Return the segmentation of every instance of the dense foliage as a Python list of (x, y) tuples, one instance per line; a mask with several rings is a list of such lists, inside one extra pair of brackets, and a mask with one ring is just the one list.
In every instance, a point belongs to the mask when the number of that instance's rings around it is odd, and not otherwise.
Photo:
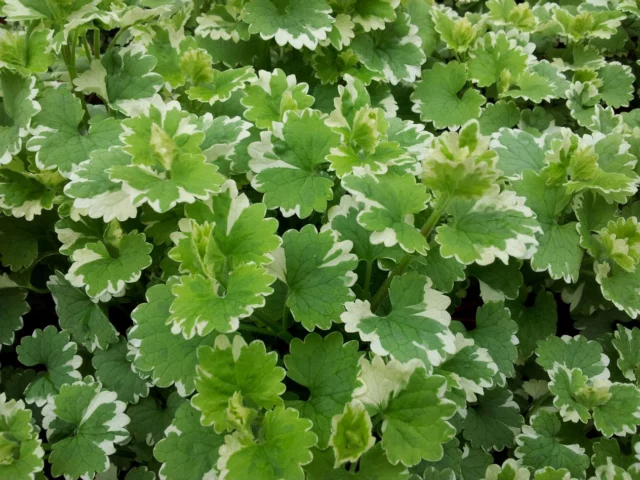
[(640, 200), (640, 105), (635, 96), (640, 15), (639, 0), (565, 0), (524, 3), (505, 0), (0, 0), (0, 363), (0, 479), (253, 480), (505, 480), (640, 479), (640, 328)]

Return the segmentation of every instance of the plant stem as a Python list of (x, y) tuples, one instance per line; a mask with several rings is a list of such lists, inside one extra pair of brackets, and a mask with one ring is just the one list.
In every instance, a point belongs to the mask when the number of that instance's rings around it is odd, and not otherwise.
[(597, 276), (593, 270), (585, 269), (580, 269), (579, 273), (582, 275), (593, 277)]
[(94, 56), (96, 59), (100, 59), (100, 51), (101, 43), (100, 30), (97, 28), (93, 30), (93, 46)]
[(33, 22), (28, 22), (27, 25), (25, 33), (24, 48), (24, 60), (25, 66), (29, 66), (29, 47), (30, 37), (32, 32), (34, 28), (35, 23)]
[[(383, 284), (376, 293), (373, 298), (371, 304), (371, 311), (375, 313), (378, 309), (386, 297), (392, 281), (395, 277), (403, 274), (413, 259), (413, 254), (406, 254), (400, 261), (391, 271)], [(421, 235), (427, 238), (448, 207), (450, 200), (448, 197), (441, 197), (433, 211), (420, 231)]]
[[(63, 58), (69, 74), (71, 84), (73, 85), (73, 81), (77, 78), (76, 65), (76, 49), (78, 37), (78, 32), (76, 28), (70, 35), (66, 45), (62, 47)], [(73, 90), (80, 101), (85, 113), (83, 119), (84, 123), (87, 125), (91, 117), (87, 107), (84, 95), (74, 90)]]
[(115, 35), (109, 44), (105, 53), (108, 52), (113, 49), (121, 35), (128, 29), (126, 28), (121, 28)]
[(91, 64), (92, 58), (90, 47), (87, 39), (86, 34), (82, 36), (83, 42), (83, 46), (85, 53), (85, 55), (89, 64)]
[(269, 329), (264, 328), (256, 327), (249, 325), (242, 324), (239, 326), (239, 330), (243, 330), (249, 332), (257, 333), (265, 335), (273, 336), (277, 336), (276, 334)]
[(190, 19), (190, 25), (196, 23), (196, 18), (197, 18), (199, 14), (201, 9), (200, 0), (194, 0), (193, 3), (193, 8), (192, 13)]
[(285, 302), (283, 306), (282, 321), (282, 327), (286, 332), (290, 326), (290, 322), (289, 318), (290, 314), (290, 311), (288, 307)]
[(76, 65), (76, 61), (75, 57), (76, 51), (77, 31), (73, 31), (70, 36), (67, 45), (64, 47), (67, 51), (67, 65), (71, 83), (77, 78)]
[(31, 284), (27, 285), (20, 285), (20, 288), (23, 288), (38, 294), (48, 294), (51, 292), (47, 289), (43, 289), (36, 287)]
[(372, 268), (373, 264), (371, 260), (367, 260), (366, 264), (365, 281), (363, 289), (364, 291), (365, 299), (368, 300), (371, 298), (370, 285), (371, 284)]
[(551, 393), (547, 392), (533, 402), (530, 406), (526, 413), (525, 418), (526, 419), (528, 420), (544, 403), (551, 395)]
[(290, 342), (294, 337), (285, 330), (282, 330), (282, 326), (264, 317), (258, 313), (254, 311), (253, 316), (266, 325), (270, 329), (279, 337), (285, 341)]

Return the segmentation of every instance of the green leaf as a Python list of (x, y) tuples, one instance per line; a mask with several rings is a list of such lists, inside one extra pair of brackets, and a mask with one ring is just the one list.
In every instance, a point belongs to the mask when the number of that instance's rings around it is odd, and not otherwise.
[(424, 125), (420, 123), (415, 123), (410, 120), (403, 120), (397, 117), (388, 119), (389, 125), (386, 133), (389, 141), (398, 143), (401, 147), (405, 149), (418, 160), (422, 160), (428, 151), (428, 147), (433, 138), (432, 134), (426, 130)]
[(171, 43), (171, 31), (158, 25), (153, 25), (150, 29), (153, 35), (152, 39), (146, 47), (146, 51), (156, 59), (156, 63), (153, 69), (154, 72), (162, 76), (163, 80), (174, 89), (184, 85), (186, 80), (184, 73), (180, 68), (180, 48), (175, 48)]
[(82, 378), (78, 370), (82, 363), (82, 358), (76, 354), (77, 350), (77, 345), (69, 340), (69, 333), (59, 331), (51, 325), (43, 330), (36, 329), (31, 336), (24, 337), (16, 350), (20, 363), (26, 366), (45, 365), (46, 372), (39, 372), (37, 377), (29, 385), (25, 391), (25, 400), (29, 403), (33, 403), (41, 407), (58, 393), (64, 385), (74, 383)]
[(534, 480), (572, 480), (572, 476), (570, 471), (565, 468), (561, 468), (557, 469), (552, 467), (546, 467), (540, 469), (536, 471), (535, 475)]
[(350, 288), (355, 282), (357, 278), (353, 271), (357, 265), (357, 257), (349, 252), (351, 248), (351, 241), (338, 241), (337, 234), (329, 230), (318, 233), (313, 225), (306, 225), (300, 231), (290, 230), (283, 235), (283, 244), (274, 254), (275, 262), (269, 266), (270, 271), (287, 286), (286, 306), (290, 308), (294, 319), (310, 332), (317, 327), (325, 330), (330, 328), (333, 322), (337, 322), (344, 309), (344, 303), (352, 299), (354, 295)]
[(21, 329), (24, 325), (23, 316), (29, 312), (30, 308), (29, 304), (25, 301), (27, 297), (27, 291), (18, 287), (5, 273), (0, 278), (0, 350), (2, 345), (12, 345), (15, 339), (15, 332)]
[(636, 318), (640, 312), (640, 298), (637, 294), (640, 287), (640, 269), (637, 269), (633, 272), (626, 271), (616, 264), (608, 270), (605, 266), (602, 271), (597, 273), (596, 280), (600, 285), (603, 297), (612, 302), (618, 309), (623, 311), (632, 318)]
[(557, 307), (553, 294), (542, 289), (536, 294), (532, 306), (526, 301), (528, 296), (515, 301), (507, 302), (506, 305), (511, 312), (511, 317), (518, 323), (517, 337), (519, 341), (518, 346), (519, 356), (525, 359), (532, 355), (536, 348), (538, 342), (545, 339), (550, 335), (554, 335), (556, 331), (558, 318)]
[(185, 400), (177, 393), (173, 391), (166, 398), (162, 394), (159, 398), (152, 396), (141, 399), (136, 405), (129, 405), (126, 412), (131, 420), (128, 429), (132, 436), (134, 441), (152, 446), (157, 443), (165, 437), (164, 433), (166, 428), (170, 425), (174, 418), (177, 410)]
[(94, 150), (89, 155), (89, 159), (79, 164), (77, 169), (69, 175), (70, 182), (65, 185), (64, 193), (74, 200), (74, 207), (79, 211), (85, 212), (90, 218), (102, 218), (106, 224), (114, 219), (121, 221), (136, 217), (137, 213), (136, 207), (132, 202), (129, 192), (123, 190), (122, 186), (110, 178), (109, 169), (131, 165), (132, 158), (119, 145), (105, 150)]
[(602, 352), (602, 346), (596, 341), (589, 341), (584, 337), (579, 335), (574, 337), (566, 336), (556, 337), (550, 336), (544, 342), (540, 342), (536, 351), (537, 357), (536, 362), (546, 370), (548, 371), (553, 369), (555, 364), (558, 364), (569, 369), (580, 369), (583, 374), (588, 378), (593, 378), (598, 377), (607, 379), (609, 374), (607, 368), (609, 361), (608, 357)]
[(199, 420), (199, 413), (187, 402), (183, 402), (177, 411), (174, 420), (165, 432), (165, 437), (154, 447), (154, 457), (163, 464), (160, 468), (160, 475), (168, 480), (200, 480), (208, 474), (217, 475), (216, 464), (219, 458), (219, 449), (224, 443), (224, 436), (216, 433), (213, 428), (202, 427)]
[(224, 70), (226, 71), (212, 70), (212, 78), (203, 84), (191, 86), (186, 92), (190, 100), (195, 100), (212, 105), (217, 102), (225, 102), (230, 99), (233, 93), (245, 87), (245, 83), (255, 78), (254, 70), (252, 66), (242, 67), (243, 68)]
[(635, 385), (629, 384), (614, 383), (610, 386), (609, 393), (610, 396), (606, 402), (593, 408), (593, 413), (594, 425), (604, 436), (609, 437), (615, 435), (621, 436), (635, 433), (640, 420), (640, 391)]
[(548, 271), (552, 279), (562, 279), (569, 284), (577, 281), (583, 256), (583, 250), (580, 246), (579, 235), (576, 222), (561, 223), (564, 212), (572, 198), (563, 186), (549, 186), (544, 175), (539, 175), (531, 171), (524, 171), (523, 178), (514, 185), (517, 194), (526, 198), (526, 204), (534, 211), (542, 229), (542, 235), (538, 237), (538, 247), (531, 260), (531, 266), (534, 271)]
[[(609, 459), (611, 459), (613, 464), (620, 466), (626, 469), (638, 461), (637, 460), (634, 454), (626, 454), (621, 451), (621, 447), (619, 441), (613, 438), (599, 438), (593, 445), (593, 451), (594, 453), (591, 458), (592, 465), (597, 468), (608, 463)], [(634, 446), (637, 442), (637, 439), (635, 437), (631, 442)]]
[(146, 298), (147, 303), (142, 303), (135, 308), (131, 315), (134, 325), (128, 334), (128, 341), (135, 354), (133, 365), (139, 372), (150, 375), (155, 385), (162, 388), (166, 388), (175, 385), (181, 396), (187, 396), (194, 392), (197, 360), (197, 350), (200, 345), (213, 345), (214, 337), (213, 333), (205, 337), (195, 336), (187, 341), (182, 335), (172, 333), (171, 326), (167, 324), (170, 314), (169, 309), (174, 299), (169, 285), (159, 284), (147, 289)]
[(348, 46), (355, 35), (354, 30), (355, 25), (350, 16), (345, 14), (339, 14), (334, 17), (334, 22), (332, 28), (327, 37), (332, 46), (341, 51), (344, 47)]
[(207, 278), (199, 274), (180, 277), (179, 281), (171, 288), (175, 298), (170, 308), (171, 315), (167, 321), (173, 323), (172, 330), (176, 333), (181, 332), (186, 339), (191, 339), (194, 335), (205, 336), (214, 331), (228, 333), (238, 329), (240, 319), (250, 316), (256, 308), (264, 306), (266, 297), (274, 291), (270, 286), (277, 279), (265, 269), (252, 263), (235, 267), (229, 274), (225, 285), (214, 278)]
[(231, 40), (236, 43), (242, 40), (249, 40), (250, 34), (247, 25), (241, 21), (241, 11), (237, 11), (224, 5), (213, 5), (208, 13), (201, 15), (197, 18), (198, 26), (195, 30), (196, 34), (204, 37), (208, 36), (214, 40)]
[(397, 19), (395, 9), (398, 5), (397, 0), (365, 0), (360, 2), (352, 1), (348, 2), (353, 9), (353, 18), (354, 22), (362, 26), (364, 31), (378, 30), (386, 28), (385, 23), (392, 22)]
[(122, 183), (123, 190), (127, 193), (135, 207), (147, 202), (157, 213), (164, 213), (172, 209), (179, 203), (192, 203), (197, 200), (206, 200), (219, 191), (225, 179), (218, 172), (218, 166), (206, 163), (204, 155), (181, 154), (173, 158), (170, 169), (170, 177), (165, 176), (165, 172), (158, 172), (144, 165), (119, 165), (111, 167), (108, 171), (110, 179), (115, 182)]
[(370, 32), (357, 34), (351, 43), (350, 47), (367, 69), (384, 75), (385, 79), (393, 85), (397, 85), (400, 81), (413, 82), (420, 76), (420, 67), (426, 61), (426, 56), (421, 48), (422, 42), (418, 34), (418, 27), (411, 23), (411, 18), (406, 13), (400, 13), (395, 22), (386, 25), (384, 29)]
[(251, 157), (249, 166), (256, 174), (252, 181), (252, 186), (258, 191), (265, 194), (263, 200), (269, 209), (279, 208), (285, 217), (295, 215), (301, 218), (306, 218), (314, 211), (322, 212), (326, 209), (327, 201), (333, 198), (332, 187), (334, 182), (321, 171), (322, 165), (328, 162), (327, 157), (331, 148), (338, 145), (339, 137), (325, 123), (320, 113), (313, 110), (305, 110), (299, 113), (291, 111), (285, 115), (283, 123), (274, 123), (272, 132), (262, 132), (260, 142), (251, 143), (248, 150)]
[(576, 16), (567, 10), (561, 8), (554, 11), (553, 17), (560, 27), (563, 34), (574, 40), (579, 40), (585, 38), (609, 38), (616, 31), (624, 17), (624, 13), (619, 11), (590, 11), (580, 12)]
[(503, 173), (508, 178), (512, 179), (521, 178), (525, 171), (530, 170), (537, 173), (544, 167), (545, 156), (543, 147), (540, 141), (529, 133), (521, 130), (507, 129), (500, 131), (495, 140), (491, 143), (491, 147), (498, 153), (498, 161), (497, 166)]
[(558, 135), (550, 141), (550, 150), (546, 157), (547, 165), (543, 171), (549, 175), (548, 183), (552, 185), (566, 182), (567, 192), (571, 193), (591, 190), (604, 197), (607, 201), (626, 202), (626, 198), (635, 193), (638, 176), (633, 169), (637, 159), (627, 152), (626, 142), (620, 134), (612, 134), (605, 136), (601, 134), (579, 137), (573, 134), (567, 129), (563, 129)]
[(127, 115), (132, 115), (140, 111), (141, 106), (160, 90), (163, 83), (163, 78), (152, 71), (156, 65), (155, 57), (138, 52), (109, 50), (105, 53), (100, 60), (105, 72), (104, 84), (108, 102), (111, 107)]
[(452, 198), (457, 197), (470, 198), (479, 197), (489, 191), (496, 182), (498, 173), (495, 169), (496, 154), (489, 149), (489, 138), (480, 134), (480, 128), (477, 121), (470, 121), (463, 126), (459, 132), (447, 132), (434, 139), (427, 157), (423, 163), (423, 172), (421, 176), (424, 184), (437, 194), (439, 198)]
[(540, 229), (532, 210), (524, 204), (525, 199), (510, 191), (499, 192), (496, 187), (492, 192), (476, 201), (457, 199), (451, 202), (448, 211), (452, 216), (449, 223), (437, 227), (436, 241), (441, 245), (441, 255), (446, 258), (454, 257), (463, 264), (477, 263), (479, 265), (491, 264), (497, 258), (507, 264), (510, 257), (522, 259), (530, 258), (537, 243), (535, 235)]
[(221, 63), (228, 67), (233, 67), (247, 65), (251, 65), (258, 57), (259, 49), (266, 43), (257, 36), (252, 36), (246, 41), (241, 40), (236, 43), (232, 41), (217, 40), (213, 40), (209, 38), (196, 37), (196, 41), (198, 45), (207, 50), (215, 63)]
[[(179, 103), (174, 101), (165, 102), (158, 97), (154, 97), (153, 102), (136, 116), (126, 119), (123, 123), (124, 131), (122, 137), (124, 144), (124, 151), (133, 157), (131, 163), (142, 166), (153, 167), (155, 172), (171, 171), (173, 162), (184, 154), (190, 154), (197, 155), (201, 153), (200, 145), (203, 141), (205, 136), (199, 129), (197, 118), (182, 109)], [(115, 166), (116, 172), (119, 166)]]
[[(636, 253), (636, 245), (640, 239), (640, 227), (635, 216), (628, 218), (620, 218), (608, 222), (606, 227), (599, 231), (597, 240), (600, 244), (597, 249), (601, 260), (607, 259), (610, 265), (614, 263), (626, 270), (631, 271), (635, 270), (635, 266), (640, 259)], [(597, 268), (605, 268), (604, 264)]]
[(361, 384), (354, 392), (354, 399), (361, 401), (365, 406), (371, 417), (373, 417), (383, 411), (387, 406), (392, 394), (396, 394), (406, 386), (415, 368), (413, 364), (403, 364), (395, 360), (390, 360), (387, 364), (380, 356), (372, 355), (371, 362), (365, 358), (360, 359), (360, 365), (361, 369), (358, 378)]
[(44, 464), (43, 460), (44, 452), (38, 434), (38, 428), (32, 424), (32, 413), (21, 400), (7, 400), (5, 393), (1, 393), (0, 398), (0, 448), (0, 475), (7, 480), (21, 480), (34, 477), (34, 473), (42, 471)]
[(316, 48), (319, 42), (326, 38), (334, 20), (330, 15), (331, 9), (325, 0), (287, 0), (280, 2), (269, 0), (251, 0), (245, 7), (244, 21), (249, 24), (249, 33), (258, 34), (265, 40), (274, 39), (279, 46), (290, 45), (296, 49), (302, 49), (303, 46), (312, 50)]
[(328, 443), (333, 449), (336, 460), (336, 467), (347, 462), (356, 462), (367, 451), (372, 447), (376, 441), (371, 432), (372, 428), (372, 423), (368, 413), (364, 406), (361, 402), (355, 400), (346, 404), (343, 413), (337, 415), (332, 418), (332, 433)]
[(489, 11), (490, 18), (498, 25), (511, 25), (523, 31), (529, 31), (535, 28), (538, 22), (536, 17), (528, 5), (520, 4), (516, 4), (515, 0), (489, 0), (486, 5)]
[(34, 100), (38, 94), (35, 77), (24, 78), (20, 75), (5, 70), (0, 75), (0, 83), (3, 92), (3, 96), (0, 105), (0, 148), (0, 165), (4, 165), (10, 162), (13, 156), (19, 153), (22, 148), (23, 139), (26, 135), (26, 131), (30, 126), (32, 117), (40, 111), (40, 104)]
[(41, 110), (34, 118), (34, 122), (40, 127), (36, 136), (30, 139), (27, 146), (32, 151), (36, 151), (36, 165), (43, 170), (52, 170), (56, 169), (64, 176), (68, 178), (78, 165), (89, 158), (90, 152), (97, 149), (105, 149), (118, 144), (121, 131), (120, 122), (110, 117), (93, 117), (89, 123), (89, 129), (83, 134), (79, 129), (84, 113), (80, 100), (71, 93), (68, 88), (62, 87), (55, 89), (47, 89), (40, 100)]
[(473, 88), (469, 88), (462, 93), (467, 81), (467, 73), (466, 66), (454, 61), (446, 64), (438, 63), (431, 69), (423, 72), (422, 80), (416, 83), (415, 92), (411, 95), (411, 99), (414, 104), (413, 110), (420, 115), (421, 121), (432, 122), (437, 129), (462, 125), (468, 121), (480, 117), (481, 107), (485, 102), (485, 97)]
[(75, 251), (84, 247), (89, 243), (107, 241), (111, 242), (120, 235), (121, 228), (119, 222), (113, 220), (109, 224), (105, 224), (100, 220), (95, 220), (85, 216), (74, 216), (75, 220), (71, 216), (62, 218), (56, 222), (54, 227), (58, 240), (62, 244), (59, 252), (70, 257)]
[(353, 243), (352, 251), (360, 261), (373, 262), (379, 259), (387, 258), (398, 260), (404, 255), (403, 250), (397, 245), (393, 247), (386, 247), (383, 243), (374, 245), (370, 241), (371, 232), (367, 230), (357, 222), (357, 218), (360, 212), (364, 209), (364, 205), (356, 201), (355, 198), (349, 195), (343, 195), (340, 200), (340, 204), (330, 208), (328, 212), (328, 220), (332, 230), (338, 233), (340, 241), (349, 241)]
[(416, 369), (412, 375), (405, 389), (401, 391), (392, 398), (383, 413), (382, 436), (382, 446), (392, 464), (400, 462), (408, 466), (417, 465), (422, 459), (433, 461), (441, 459), (443, 455), (443, 445), (454, 437), (456, 431), (447, 420), (455, 414), (456, 408), (454, 403), (444, 398), (446, 381), (443, 377), (437, 375), (431, 376), (426, 375), (424, 369)]
[(524, 284), (523, 275), (521, 271), (522, 263), (520, 260), (510, 259), (509, 263), (495, 262), (485, 266), (471, 265), (467, 267), (468, 276), (475, 277), (478, 281), (480, 289), (480, 294), (484, 302), (498, 302), (510, 299), (514, 299), (518, 298), (520, 291)]
[(480, 478), (485, 474), (487, 467), (493, 463), (492, 456), (482, 450), (472, 448), (467, 444), (463, 445), (462, 450), (458, 448), (460, 443), (456, 437), (448, 443), (444, 445), (444, 454), (441, 460), (437, 462), (431, 462), (426, 465), (434, 465), (435, 469), (441, 471), (445, 471), (449, 470), (455, 473), (456, 478), (471, 480)]
[(477, 347), (485, 348), (499, 369), (497, 384), (503, 386), (507, 378), (512, 378), (515, 374), (514, 363), (517, 358), (517, 348), (518, 340), (516, 336), (518, 325), (511, 317), (509, 310), (502, 302), (488, 302), (476, 312), (476, 328), (468, 332)]
[(156, 480), (156, 474), (152, 471), (148, 471), (147, 467), (135, 467), (130, 470), (125, 477), (125, 480)]
[(490, 465), (487, 469), (483, 480), (516, 480), (520, 478), (530, 478), (530, 472), (525, 468), (521, 468), (518, 462), (513, 459), (508, 459), (503, 462), (501, 467), (497, 465)]
[(544, 101), (550, 102), (556, 96), (556, 87), (549, 78), (540, 74), (529, 71), (524, 71), (515, 78), (515, 83), (506, 91), (500, 97), (508, 97), (532, 101), (534, 103), (540, 103)]
[(14, 217), (20, 218), (24, 217), (28, 221), (32, 221), (36, 216), (41, 215), (43, 210), (51, 210), (53, 206), (54, 192), (46, 187), (42, 182), (46, 174), (35, 174), (16, 172), (8, 169), (0, 171), (0, 207), (9, 210)]
[[(208, 161), (212, 162), (222, 169), (225, 161), (230, 163), (229, 167), (234, 173), (239, 172), (247, 172), (246, 165), (239, 167), (237, 156), (242, 153), (247, 157), (246, 152), (247, 145), (253, 140), (257, 139), (251, 123), (243, 121), (240, 117), (219, 116), (215, 117), (208, 113), (198, 119), (199, 128), (205, 134), (205, 138), (200, 146)], [(220, 172), (228, 176), (230, 176), (224, 170)], [(244, 152), (241, 151), (244, 146)]]
[[(580, 422), (586, 423), (591, 418), (590, 409), (596, 410), (599, 405), (606, 404), (611, 398), (610, 387), (604, 382), (596, 382), (591, 383), (589, 378), (582, 374), (581, 370), (577, 368), (570, 369), (557, 364), (549, 373), (552, 380), (549, 384), (549, 391), (555, 395), (553, 402), (554, 406), (558, 408), (561, 416), (565, 421)], [(632, 405), (632, 409), (637, 408)]]
[(530, 66), (531, 72), (545, 78), (552, 83), (554, 90), (553, 96), (556, 98), (566, 98), (565, 92), (570, 87), (571, 83), (566, 78), (565, 74), (561, 72), (560, 67), (546, 60), (542, 60)]
[[(18, 32), (3, 28), (0, 37), (0, 66), (15, 72), (24, 77), (37, 73), (44, 73), (55, 60), (55, 56), (50, 48), (52, 41), (52, 31), (47, 29), (42, 29), (30, 33), (27, 41), (27, 32)], [(10, 12), (6, 12), (3, 16), (9, 16)]]
[(67, 280), (75, 287), (84, 287), (88, 295), (93, 298), (100, 298), (121, 295), (124, 291), (126, 284), (136, 282), (140, 277), (143, 270), (152, 264), (149, 254), (153, 247), (145, 241), (145, 235), (134, 232), (122, 235), (116, 251), (111, 250), (103, 242), (88, 243), (82, 248), (73, 253), (73, 262), (66, 276)]
[(409, 0), (404, 4), (406, 10), (414, 24), (418, 26), (418, 35), (421, 39), (422, 43), (421, 47), (427, 56), (431, 56), (436, 48), (439, 39), (435, 27), (434, 22), (431, 15), (432, 7), (429, 3), (418, 0)]
[(96, 378), (101, 382), (104, 387), (116, 393), (119, 399), (124, 402), (134, 404), (142, 397), (146, 397), (149, 393), (149, 382), (141, 377), (133, 368), (132, 364), (133, 356), (129, 353), (126, 340), (122, 336), (119, 342), (111, 345), (105, 350), (97, 350), (92, 359), (92, 364), (95, 369)]
[(410, 174), (399, 175), (393, 172), (389, 172), (383, 175), (369, 175), (359, 176), (351, 174), (343, 179), (342, 186), (353, 195), (356, 201), (364, 204), (365, 208), (358, 215), (357, 220), (359, 224), (371, 232), (370, 242), (375, 245), (383, 244), (387, 247), (392, 247), (397, 244), (405, 251), (409, 253), (417, 252), (422, 254), (426, 253), (427, 247), (426, 239), (414, 225), (413, 216), (425, 210), (429, 199), (425, 186), (416, 182), (414, 175)]
[(446, 45), (446, 47), (458, 53), (467, 51), (476, 40), (482, 31), (482, 25), (474, 25), (467, 16), (460, 18), (454, 10), (446, 8), (435, 8), (430, 11), (436, 32), (440, 34), (440, 38)]
[(251, 82), (245, 89), (246, 94), (241, 100), (242, 105), (247, 108), (244, 114), (246, 119), (254, 123), (256, 127), (263, 129), (272, 127), (273, 122), (282, 122), (287, 111), (292, 110), (302, 110), (314, 104), (314, 98), (307, 94), (309, 85), (305, 83), (297, 83), (295, 75), (286, 75), (282, 69), (275, 69), (272, 73), (262, 70), (258, 72), (258, 79)]
[(282, 404), (280, 396), (286, 389), (281, 381), (285, 375), (284, 369), (276, 366), (278, 359), (276, 352), (267, 353), (264, 343), (256, 340), (247, 345), (240, 336), (234, 336), (232, 343), (226, 336), (220, 335), (215, 339), (215, 347), (201, 346), (198, 350), (198, 361), (196, 383), (197, 394), (191, 400), (192, 405), (201, 412), (201, 423), (205, 426), (214, 425), (216, 432), (232, 431), (237, 428), (248, 428), (244, 421), (251, 421), (252, 417), (246, 418), (235, 413), (244, 409), (271, 409)]
[(474, 49), (469, 52), (470, 58), (468, 63), (469, 77), (480, 87), (488, 87), (499, 81), (503, 71), (507, 71), (511, 75), (515, 77), (524, 71), (527, 65), (528, 55), (518, 44), (515, 38), (510, 39), (505, 32), (491, 32), (486, 34), (483, 38), (479, 39)]
[(180, 48), (181, 55), (179, 59), (179, 67), (185, 78), (185, 83), (195, 86), (207, 83), (213, 80), (214, 72), (212, 65), (213, 61), (211, 56), (204, 48), (193, 48), (193, 43), (189, 41), (184, 42), (186, 48)]
[(595, 113), (595, 105), (600, 104), (601, 96), (598, 87), (593, 81), (579, 82), (572, 83), (566, 93), (567, 99), (567, 106), (570, 110), (571, 116), (582, 126), (588, 127), (592, 125)]
[[(116, 399), (116, 393), (101, 389), (100, 383), (84, 383), (68, 384), (62, 387), (59, 394), (52, 398), (43, 410), (43, 425), (47, 432), (47, 438), (53, 447), (49, 458), (52, 474), (56, 476), (66, 475), (72, 478), (77, 478), (84, 475), (89, 476), (107, 471), (110, 465), (109, 455), (115, 453), (114, 443), (121, 443), (127, 440), (129, 434), (125, 428), (130, 418), (124, 413), (126, 404)], [(81, 456), (75, 453), (82, 452)]]
[(485, 106), (479, 119), (480, 130), (483, 135), (490, 135), (499, 131), (503, 128), (509, 129), (517, 125), (520, 119), (521, 114), (520, 110), (513, 101), (501, 101), (494, 103), (490, 103)]
[(482, 394), (485, 389), (493, 387), (497, 380), (498, 367), (485, 348), (475, 345), (473, 340), (465, 338), (461, 333), (457, 333), (454, 342), (454, 353), (449, 355), (440, 365), (435, 368), (435, 372), (446, 377), (449, 391), (452, 387), (462, 392), (456, 392), (457, 396), (462, 393), (469, 403), (477, 400), (476, 394)]
[(530, 419), (530, 425), (523, 426), (522, 433), (516, 439), (518, 446), (515, 452), (516, 457), (520, 459), (524, 465), (537, 470), (549, 466), (557, 469), (564, 468), (568, 469), (573, 476), (581, 479), (585, 478), (586, 470), (590, 463), (588, 458), (584, 453), (584, 449), (577, 445), (564, 443), (561, 434), (561, 423), (556, 413), (545, 410), (541, 410)]
[(524, 422), (523, 418), (519, 413), (520, 409), (517, 403), (513, 400), (513, 396), (509, 390), (501, 388), (496, 388), (486, 391), (475, 406), (467, 410), (467, 415), (463, 423), (463, 434), (465, 439), (471, 442), (474, 447), (480, 447), (488, 451), (493, 450), (501, 451), (506, 447), (511, 448), (515, 446), (515, 438)]
[(631, 381), (635, 382), (640, 372), (640, 329), (636, 328), (629, 329), (622, 325), (618, 325), (617, 329), (614, 333), (614, 337), (612, 344), (618, 353), (617, 366), (626, 378)]
[(284, 361), (287, 368), (287, 376), (297, 383), (309, 389), (310, 395), (307, 401), (295, 400), (287, 403), (297, 409), (302, 417), (310, 419), (313, 423), (312, 431), (317, 435), (319, 448), (326, 448), (329, 443), (332, 432), (332, 418), (342, 413), (346, 404), (350, 402), (354, 391), (358, 385), (357, 377), (360, 369), (359, 361), (362, 355), (358, 350), (357, 342), (350, 341), (343, 345), (342, 335), (335, 331), (324, 338), (314, 333), (307, 335), (304, 340), (294, 339), (290, 345), (290, 354), (284, 357)]
[(453, 258), (446, 259), (442, 257), (439, 246), (436, 245), (429, 250), (426, 257), (420, 258), (416, 268), (419, 273), (431, 279), (436, 290), (445, 293), (450, 293), (453, 289), (455, 283), (465, 279), (465, 266)]
[(328, 478), (336, 480), (402, 480), (408, 478), (408, 472), (406, 467), (401, 462), (394, 466), (388, 461), (379, 442), (370, 449), (365, 452), (360, 459), (357, 473), (349, 471), (342, 468), (334, 468), (335, 461), (332, 449), (323, 450), (313, 449), (313, 461), (304, 467), (308, 480), (324, 480)]
[(46, 222), (40, 218), (29, 221), (0, 215), (0, 258), (2, 265), (8, 267), (13, 271), (17, 271), (31, 266), (38, 256), (39, 248), (39, 239), (42, 239), (51, 228), (49, 217)]
[(98, 304), (94, 303), (83, 291), (72, 286), (61, 272), (57, 272), (49, 278), (47, 286), (51, 293), (55, 302), (60, 328), (64, 331), (69, 332), (73, 341), (86, 347), (91, 353), (98, 348), (104, 350), (118, 341), (118, 333), (110, 321), (107, 310)]
[(271, 264), (273, 251), (281, 245), (281, 240), (275, 233), (279, 224), (274, 218), (265, 218), (266, 208), (262, 203), (251, 203), (245, 193), (239, 194), (235, 183), (229, 180), (223, 187), (223, 191), (211, 199), (210, 205), (199, 202), (186, 207), (186, 215), (203, 226), (208, 222), (213, 225), (210, 235), (207, 239), (199, 239), (192, 233), (185, 232), (185, 236), (176, 242), (176, 247), (169, 252), (169, 257), (177, 261), (184, 263), (188, 257), (206, 245), (204, 256), (200, 256), (200, 261), (193, 259), (196, 264), (203, 265), (195, 270), (186, 269), (184, 273), (207, 273), (210, 269), (205, 265), (213, 263), (213, 270), (220, 275), (226, 262), (236, 266), (253, 262), (258, 265)]
[(345, 305), (346, 311), (341, 318), (345, 325), (345, 330), (350, 333), (357, 332), (362, 340), (371, 343), (370, 349), (378, 355), (388, 356), (402, 363), (418, 364), (430, 372), (433, 366), (441, 364), (448, 354), (455, 353), (455, 338), (449, 329), (450, 317), (446, 310), (450, 303), (449, 298), (437, 291), (432, 289), (430, 280), (413, 271), (392, 280), (389, 295), (392, 308), (390, 313), (384, 317), (377, 316), (372, 312), (369, 301), (356, 300)]
[(331, 164), (331, 170), (335, 171), (337, 176), (341, 178), (350, 173), (361, 175), (368, 173), (376, 174), (385, 173), (390, 167), (399, 172), (402, 171), (412, 172), (416, 169), (415, 160), (406, 151), (397, 144), (392, 142), (384, 142), (377, 145), (372, 153), (368, 154), (363, 150), (357, 151), (351, 148), (344, 146), (332, 148), (330, 155), (327, 157)]
[(315, 434), (311, 432), (312, 424), (310, 420), (299, 418), (299, 414), (295, 409), (279, 407), (267, 412), (262, 423), (260, 440), (242, 439), (236, 434), (227, 436), (218, 463), (222, 477), (231, 480), (242, 480), (249, 478), (260, 480), (276, 480), (283, 478), (294, 480), (304, 480), (302, 466), (312, 461), (313, 456), (310, 449), (316, 444), (317, 438)]

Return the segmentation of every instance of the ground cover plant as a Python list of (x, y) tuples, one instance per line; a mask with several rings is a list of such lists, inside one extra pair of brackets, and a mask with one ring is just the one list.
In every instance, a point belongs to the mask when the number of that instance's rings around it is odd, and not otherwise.
[(640, 248), (639, 203), (640, 111), (636, 91), (640, 3), (636, 0), (483, 1), (371, 0), (0, 0), (0, 479), (253, 480), (505, 480), (640, 479), (640, 328)]

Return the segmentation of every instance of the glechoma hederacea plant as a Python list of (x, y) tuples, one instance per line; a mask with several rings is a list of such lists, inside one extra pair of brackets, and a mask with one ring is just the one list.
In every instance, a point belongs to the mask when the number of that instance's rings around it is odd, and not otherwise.
[(640, 103), (635, 97), (640, 19), (639, 0), (478, 1), (388, 0), (0, 0), (0, 364), (0, 479), (201, 480), (640, 480), (640, 328), (640, 199)]

